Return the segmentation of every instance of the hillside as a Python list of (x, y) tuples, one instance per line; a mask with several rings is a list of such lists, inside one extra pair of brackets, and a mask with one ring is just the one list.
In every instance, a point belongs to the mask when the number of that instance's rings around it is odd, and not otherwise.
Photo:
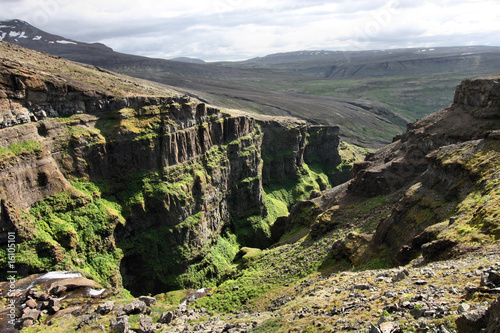
[[(178, 93), (173, 88), (135, 79), (0, 41), (0, 146), (0, 243), (2, 279), (12, 278), (8, 272), (15, 268), (17, 284), (13, 293), (8, 282), (1, 284), (0, 328), (7, 333), (25, 327), (23, 332), (113, 331), (131, 332), (287, 332), (359, 331), (386, 332), (413, 331), (470, 332), (494, 326), (499, 304), (487, 308), (495, 299), (499, 287), (499, 239), (500, 76), (464, 81), (457, 87), (452, 105), (412, 123), (388, 145), (358, 160), (354, 148), (339, 139), (340, 127), (315, 125), (292, 117), (251, 116), (244, 111), (219, 109)], [(15, 240), (15, 255), (8, 250)], [(12, 307), (14, 325), (8, 322)], [(80, 273), (48, 273), (54, 270)], [(352, 180), (345, 176), (353, 167)]]
[(19, 20), (0, 22), (0, 33), (4, 40), (73, 60), (94, 65), (132, 76), (172, 85), (183, 92), (218, 107), (244, 109), (252, 113), (280, 116), (294, 116), (317, 124), (340, 125), (341, 137), (351, 143), (372, 148), (388, 143), (393, 136), (405, 129), (406, 124), (448, 105), (451, 101), (455, 87), (462, 79), (496, 74), (500, 68), (499, 48), (490, 47), (467, 47), (348, 52), (316, 51), (304, 51), (273, 55), (241, 62), (223, 63), (189, 63), (142, 57), (118, 53), (102, 45), (77, 42), (49, 34)]

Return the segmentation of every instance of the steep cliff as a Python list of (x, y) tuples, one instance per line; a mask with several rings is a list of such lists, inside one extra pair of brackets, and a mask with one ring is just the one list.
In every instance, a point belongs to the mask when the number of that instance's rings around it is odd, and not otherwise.
[[(270, 227), (279, 216), (288, 214), (288, 209), (296, 200), (307, 198), (311, 192), (327, 189), (338, 170), (317, 165), (310, 169), (307, 164), (317, 162), (312, 156), (323, 156), (334, 164), (340, 164), (338, 127), (318, 127), (293, 119), (270, 120), (226, 113), (189, 98), (176, 96), (173, 92), (100, 70), (2, 43), (4, 58), (0, 67), (0, 115), (3, 119), (0, 131), (1, 157), (0, 180), (2, 241), (6, 242), (6, 232), (15, 231), (18, 239), (17, 264), (20, 275), (52, 269), (79, 270), (102, 283), (118, 287), (123, 285), (134, 293), (156, 293), (179, 287), (196, 287), (213, 284), (233, 272), (232, 260), (242, 245), (264, 248), (271, 244)], [(320, 150), (327, 141), (328, 149)]]

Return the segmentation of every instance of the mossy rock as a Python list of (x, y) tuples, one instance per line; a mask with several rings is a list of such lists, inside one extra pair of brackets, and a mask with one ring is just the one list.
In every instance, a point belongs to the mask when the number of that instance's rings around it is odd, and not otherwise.
[(242, 247), (236, 255), (234, 259), (234, 262), (238, 263), (239, 261), (240, 268), (246, 268), (250, 267), (251, 263), (257, 260), (263, 256), (263, 253), (261, 249), (256, 248)]

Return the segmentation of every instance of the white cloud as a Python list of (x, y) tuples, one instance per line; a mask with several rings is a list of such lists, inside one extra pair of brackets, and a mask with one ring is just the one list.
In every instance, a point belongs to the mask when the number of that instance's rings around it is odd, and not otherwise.
[(297, 0), (171, 0), (167, 2), (148, 0), (135, 1), (129, 0), (88, 0), (84, 1), (68, 0), (21, 0), (0, 2), (0, 19), (20, 18), (46, 31), (72, 39), (90, 42), (102, 42), (121, 52), (160, 57), (189, 56), (200, 57), (206, 60), (243, 59), (278, 52), (307, 49), (345, 49), (349, 50), (389, 48), (413, 46), (439, 46), (479, 44), (500, 45), (500, 28), (496, 25), (500, 18), (500, 2), (489, 0), (422, 1), (404, 0), (311, 0), (306, 2)]

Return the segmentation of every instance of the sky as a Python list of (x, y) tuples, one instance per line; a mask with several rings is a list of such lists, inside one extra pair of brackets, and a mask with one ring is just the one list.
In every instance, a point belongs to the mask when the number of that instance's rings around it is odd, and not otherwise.
[(119, 52), (159, 58), (192, 57), (210, 61), (231, 61), (248, 59), (269, 54), (303, 50), (347, 50), (351, 51), (398, 48), (476, 45), (500, 46), (500, 0), (448, 0), (436, 1), (394, 0), (237, 0), (55, 0), (0, 0), (0, 20), (21, 19), (44, 31), (78, 41), (103, 43)]

